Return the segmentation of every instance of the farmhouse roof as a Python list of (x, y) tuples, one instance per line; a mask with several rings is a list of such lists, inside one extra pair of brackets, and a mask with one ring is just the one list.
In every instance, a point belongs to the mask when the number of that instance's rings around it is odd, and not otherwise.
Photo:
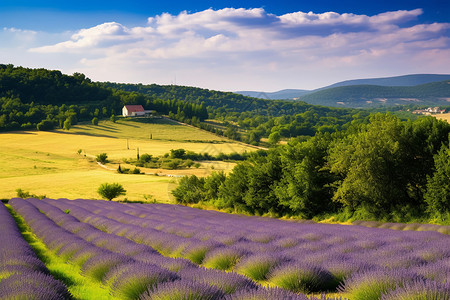
[(143, 112), (145, 111), (142, 105), (125, 105), (125, 109), (126, 108), (128, 112)]

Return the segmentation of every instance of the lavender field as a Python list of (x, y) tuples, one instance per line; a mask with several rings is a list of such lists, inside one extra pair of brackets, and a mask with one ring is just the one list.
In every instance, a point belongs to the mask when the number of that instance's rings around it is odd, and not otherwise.
[[(224, 214), (219, 212), (200, 210), (182, 206), (159, 204), (127, 204), (103, 201), (57, 199), (25, 199), (15, 198), (9, 201), (11, 206), (49, 250), (69, 264), (79, 267), (83, 276), (101, 284), (116, 299), (373, 299), (450, 299), (450, 236), (430, 231), (404, 231), (356, 226), (290, 222), (266, 218)], [(7, 209), (2, 205), (0, 209), (0, 299), (70, 299), (70, 289), (50, 275), (44, 263), (35, 256), (33, 250), (25, 241)]]

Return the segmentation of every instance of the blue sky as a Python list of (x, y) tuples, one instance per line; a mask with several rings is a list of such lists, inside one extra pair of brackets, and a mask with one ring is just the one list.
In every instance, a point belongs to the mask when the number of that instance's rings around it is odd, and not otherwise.
[(0, 63), (10, 63), (27, 67), (41, 67), (60, 70), (65, 73), (83, 72), (93, 80), (187, 85), (222, 90), (254, 90), (273, 91), (288, 88), (312, 89), (347, 79), (380, 77), (419, 73), (450, 73), (450, 0), (370, 1), (284, 1), (115, 1), (45, 1), (1, 0), (0, 5)]

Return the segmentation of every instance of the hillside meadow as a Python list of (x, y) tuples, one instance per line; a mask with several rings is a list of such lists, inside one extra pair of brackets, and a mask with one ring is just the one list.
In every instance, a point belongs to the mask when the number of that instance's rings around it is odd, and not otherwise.
[(446, 120), (444, 121), (450, 122), (450, 113), (445, 113), (443, 114), (439, 114), (435, 115), (436, 118), (442, 120)]
[[(121, 119), (117, 122), (101, 121), (98, 126), (83, 124), (74, 126), (68, 131), (61, 130), (49, 131), (25, 131), (4, 133), (0, 133), (0, 167), (1, 171), (0, 176), (0, 198), (10, 198), (16, 196), (16, 189), (20, 188), (37, 195), (45, 195), (49, 197), (80, 198), (96, 199), (100, 196), (95, 192), (100, 184), (106, 182), (119, 182), (128, 191), (125, 197), (129, 200), (144, 200), (144, 195), (150, 195), (155, 199), (162, 202), (170, 202), (170, 189), (176, 186), (176, 178), (165, 175), (188, 175), (207, 176), (214, 170), (230, 171), (234, 164), (225, 162), (203, 162), (199, 168), (180, 170), (141, 169), (147, 173), (154, 173), (164, 176), (119, 174), (115, 171), (122, 159), (136, 157), (138, 147), (140, 154), (146, 153), (157, 156), (167, 153), (172, 149), (182, 148), (196, 152), (213, 154), (252, 151), (250, 147), (201, 130), (179, 124), (167, 119)], [(110, 161), (104, 169), (95, 162), (95, 156), (100, 153), (107, 153)]]

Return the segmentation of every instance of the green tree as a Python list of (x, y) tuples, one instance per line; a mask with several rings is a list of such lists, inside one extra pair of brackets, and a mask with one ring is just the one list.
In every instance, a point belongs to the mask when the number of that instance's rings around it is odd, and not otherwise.
[(97, 191), (99, 195), (109, 200), (110, 201), (115, 198), (121, 195), (125, 195), (126, 191), (123, 187), (123, 186), (118, 183), (110, 183), (112, 184), (106, 183), (102, 183), (104, 184), (101, 184)]
[(42, 121), (37, 124), (37, 130), (42, 131), (46, 131), (54, 129), (54, 123), (50, 120), (47, 119)]
[(271, 145), (275, 145), (280, 141), (281, 137), (280, 133), (278, 131), (274, 131), (276, 132), (273, 132), (269, 135), (268, 140), (268, 141)]
[(205, 178), (205, 182), (204, 186), (206, 191), (206, 196), (207, 200), (214, 200), (218, 198), (218, 192), (221, 186), (225, 181), (226, 180), (226, 176), (223, 171), (219, 171), (221, 172), (214, 172), (209, 176)]
[(66, 130), (70, 130), (70, 129), (72, 125), (71, 121), (69, 118), (65, 120), (63, 125), (63, 129)]
[(233, 208), (237, 210), (243, 211), (247, 211), (246, 205), (244, 199), (243, 199), (248, 190), (249, 173), (251, 168), (254, 166), (245, 160), (244, 162), (240, 163), (233, 168), (232, 172), (228, 175), (223, 183), (219, 188), (218, 194), (219, 202), (216, 204), (221, 208)]
[(283, 172), (282, 178), (276, 188), (276, 192), (280, 206), (285, 207), (284, 211), (290, 214), (297, 214), (305, 218), (311, 218), (317, 215), (329, 212), (334, 212), (337, 208), (337, 203), (332, 201), (333, 192), (331, 185), (337, 179), (334, 175), (330, 173), (326, 166), (327, 160), (327, 153), (329, 145), (332, 140), (330, 134), (317, 134), (314, 137), (304, 142), (294, 139), (290, 140), (288, 144), (281, 149), (282, 172)]
[(427, 205), (427, 212), (432, 216), (437, 218), (450, 220), (450, 149), (447, 147), (442, 147), (440, 151), (434, 157), (436, 172), (428, 178), (427, 190), (424, 196)]
[(186, 176), (181, 179), (177, 188), (172, 191), (172, 194), (175, 198), (177, 202), (185, 204), (190, 203), (197, 203), (201, 201), (205, 200), (205, 190), (204, 185), (205, 181), (204, 178), (199, 178), (194, 175), (190, 176)]
[(116, 123), (117, 119), (117, 118), (113, 113), (110, 118), (110, 121), (114, 123)]
[(277, 198), (275, 193), (275, 189), (281, 178), (282, 171), (279, 153), (274, 150), (268, 152), (268, 156), (259, 156), (250, 159), (252, 167), (247, 170), (248, 172), (247, 190), (244, 195), (243, 199), (249, 212), (259, 214), (272, 213), (279, 214), (281, 213)]
[(407, 144), (405, 142), (405, 127), (396, 116), (377, 114), (370, 119), (370, 124), (358, 133), (337, 141), (331, 149), (329, 162), (333, 173), (341, 176), (342, 180), (337, 183), (337, 188), (333, 198), (352, 210), (360, 210), (374, 217), (386, 217), (399, 208), (408, 204), (409, 198), (407, 191), (408, 179), (404, 171), (404, 161)]
[(92, 122), (92, 124), (97, 126), (99, 122), (99, 119), (96, 117), (94, 117), (91, 122)]
[(186, 151), (185, 149), (171, 149), (170, 152), (170, 158), (175, 159), (183, 159), (185, 157)]
[(229, 138), (230, 139), (236, 140), (240, 140), (240, 136), (239, 132), (238, 132), (236, 127), (232, 125), (229, 125), (224, 133), (224, 136)]
[(97, 162), (99, 162), (103, 164), (107, 163), (108, 161), (107, 159), (108, 157), (106, 153), (101, 153), (97, 155), (96, 158)]

